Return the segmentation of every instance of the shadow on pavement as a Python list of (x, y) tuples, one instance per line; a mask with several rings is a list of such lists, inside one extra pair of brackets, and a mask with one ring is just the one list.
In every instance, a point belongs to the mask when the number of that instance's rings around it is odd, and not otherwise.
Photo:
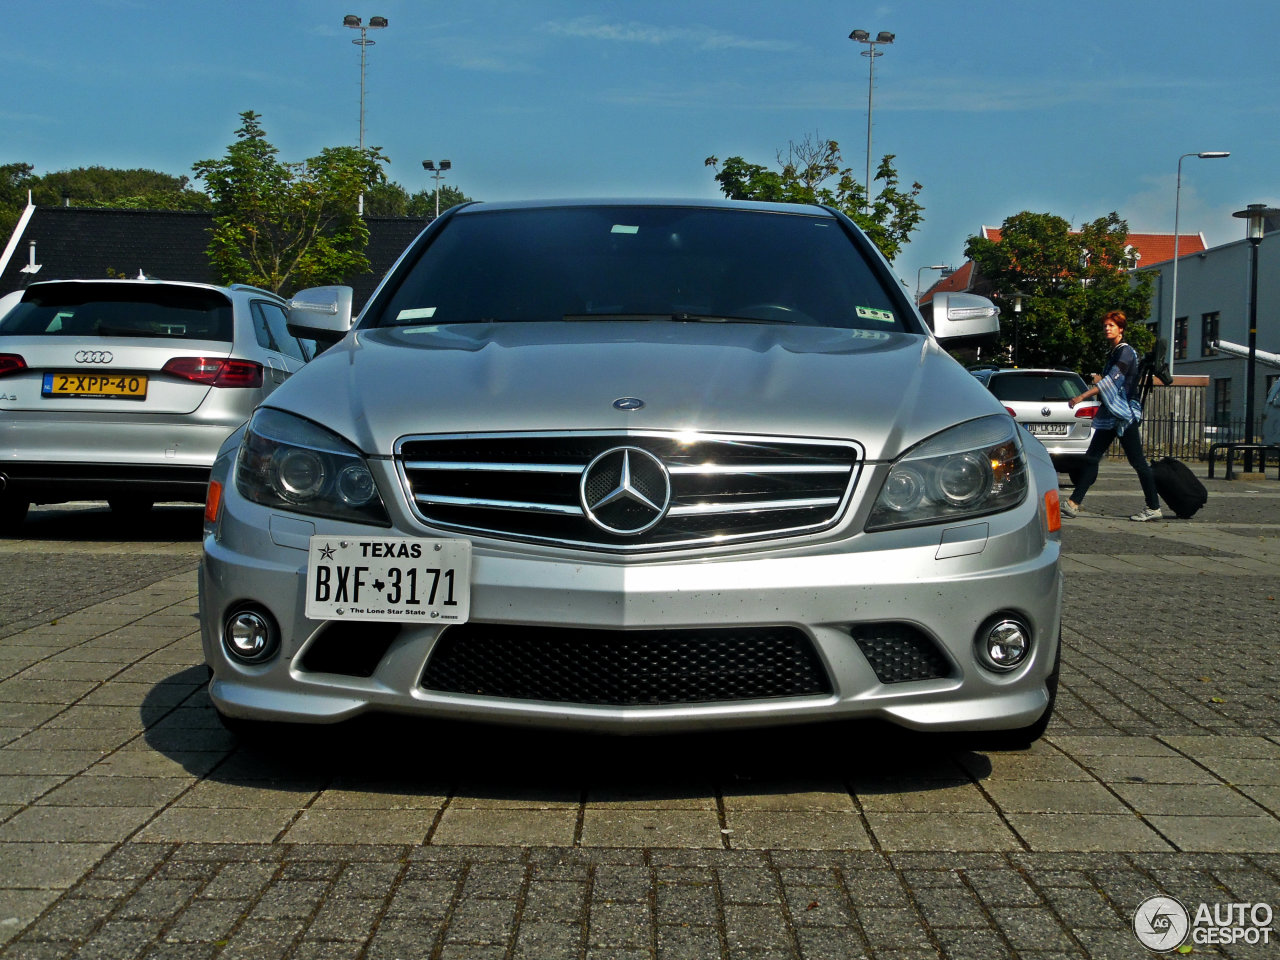
[(33, 506), (16, 534), (10, 534), (7, 538), (56, 542), (154, 542), (187, 541), (198, 543), (202, 537), (203, 507), (198, 504), (159, 504), (143, 514), (126, 515), (113, 512), (105, 503), (78, 502), (76, 503)]
[[(499, 726), (393, 715), (367, 715), (339, 724), (313, 725), (273, 724), (230, 732), (222, 727), (203, 690), (183, 705), (196, 708), (181, 729), (147, 730), (147, 744), (197, 774), (219, 782), (274, 789), (321, 788), (328, 783), (364, 791), (452, 795), (462, 786), (469, 796), (528, 800), (603, 791), (637, 800), (705, 796), (715, 783), (723, 790), (742, 788), (758, 793), (794, 791), (798, 784), (835, 785), (856, 781), (858, 793), (940, 789), (989, 775), (990, 759), (959, 738), (915, 733), (874, 721), (845, 721), (742, 730), (626, 736)], [(175, 684), (203, 683), (208, 671), (203, 666), (188, 668), (156, 685), (142, 707), (143, 718), (156, 718), (172, 706), (171, 691)]]

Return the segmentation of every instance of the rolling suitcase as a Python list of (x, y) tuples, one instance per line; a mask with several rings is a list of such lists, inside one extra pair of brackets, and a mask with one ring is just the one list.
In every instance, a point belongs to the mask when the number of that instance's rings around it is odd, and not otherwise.
[(1187, 519), (1194, 515), (1207, 501), (1207, 492), (1203, 484), (1185, 463), (1173, 457), (1165, 457), (1151, 463), (1158, 494), (1180, 519)]

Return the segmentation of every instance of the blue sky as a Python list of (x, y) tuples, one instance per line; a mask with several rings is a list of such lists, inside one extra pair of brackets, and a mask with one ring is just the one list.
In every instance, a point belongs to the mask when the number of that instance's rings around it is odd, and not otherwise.
[(1197, 150), (1230, 150), (1230, 159), (1183, 161), (1180, 225), (1214, 245), (1242, 238), (1244, 225), (1230, 214), (1250, 203), (1280, 204), (1280, 5), (1271, 0), (1240, 0), (1215, 6), (1183, 0), (1020, 2), (925, 0), (874, 3), (741, 0), (540, 0), (257, 0), (43, 0), (9, 7), (0, 60), (0, 162), (30, 162), (41, 173), (87, 165), (148, 168), (188, 175), (195, 161), (223, 154), (245, 110), (255, 110), (284, 160), (301, 160), (359, 136), (359, 50), (342, 16), (387, 16), (390, 27), (370, 33), (366, 81), (366, 144), (382, 146), (392, 160), (388, 175), (412, 191), (429, 186), (421, 160), (452, 160), (448, 182), (479, 200), (573, 196), (717, 196), (705, 157), (738, 155), (769, 165), (786, 143), (812, 134), (836, 140), (860, 180), (866, 163), (867, 60), (847, 35), (854, 27), (897, 34), (876, 62), (873, 152), (895, 154), (902, 179), (922, 182), (926, 221), (894, 266), (913, 291), (920, 266), (961, 262), (966, 237), (1021, 210), (1054, 213), (1077, 225), (1115, 210), (1136, 231), (1172, 232), (1178, 157)]

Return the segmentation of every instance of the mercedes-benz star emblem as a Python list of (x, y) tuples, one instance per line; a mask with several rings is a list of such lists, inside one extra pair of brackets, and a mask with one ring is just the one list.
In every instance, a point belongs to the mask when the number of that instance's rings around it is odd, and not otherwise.
[(616, 447), (601, 453), (584, 469), (580, 483), (580, 498), (586, 517), (601, 530), (620, 536), (636, 536), (653, 528), (665, 515), (670, 505), (671, 489), (669, 474), (665, 466), (656, 456), (638, 447)]
[(625, 411), (629, 411), (638, 410), (644, 407), (645, 403), (642, 399), (634, 397), (621, 397), (613, 401), (613, 406), (617, 409)]

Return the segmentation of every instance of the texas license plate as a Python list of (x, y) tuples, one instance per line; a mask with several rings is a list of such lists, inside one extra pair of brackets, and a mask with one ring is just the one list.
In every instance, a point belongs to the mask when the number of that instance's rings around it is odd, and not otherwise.
[(1026, 423), (1026, 427), (1033, 435), (1042, 436), (1063, 436), (1067, 434), (1069, 429), (1067, 424)]
[(142, 400), (146, 398), (148, 377), (141, 374), (118, 374), (44, 373), (41, 394), (46, 397), (100, 397), (134, 399)]
[(425, 623), (464, 622), (469, 618), (471, 544), (469, 540), (342, 536), (313, 536), (310, 540), (305, 613), (309, 619), (336, 619), (378, 621), (420, 621)]

